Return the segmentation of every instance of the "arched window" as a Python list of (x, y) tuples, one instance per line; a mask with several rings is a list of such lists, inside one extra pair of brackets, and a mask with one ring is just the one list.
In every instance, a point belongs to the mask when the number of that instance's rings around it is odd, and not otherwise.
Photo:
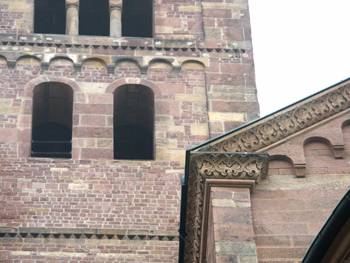
[(82, 35), (108, 36), (109, 36), (110, 17), (109, 10), (109, 0), (80, 0), (79, 9), (79, 34)]
[(60, 34), (65, 34), (66, 24), (66, 15), (65, 0), (35, 0), (34, 17), (34, 33)]
[(117, 89), (114, 94), (114, 159), (127, 159), (150, 160), (154, 159), (154, 96), (153, 92), (150, 88), (140, 85), (124, 85)]
[(32, 133), (31, 155), (34, 157), (70, 158), (71, 158), (71, 151), (72, 147), (71, 143), (72, 137), (72, 121), (73, 99), (73, 92), (71, 88), (65, 84), (54, 82), (40, 84), (34, 89), (33, 102)]
[(123, 0), (122, 21), (122, 35), (129, 37), (153, 37), (153, 0)]

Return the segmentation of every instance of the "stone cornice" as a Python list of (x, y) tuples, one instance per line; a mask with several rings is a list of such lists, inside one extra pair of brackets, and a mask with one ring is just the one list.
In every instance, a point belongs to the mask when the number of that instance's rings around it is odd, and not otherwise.
[(0, 34), (0, 46), (11, 46), (16, 47), (20, 46), (37, 47), (75, 48), (85, 49), (114, 50), (138, 50), (172, 52), (196, 52), (201, 53), (205, 52), (210, 53), (233, 53), (239, 56), (243, 53), (245, 53), (245, 48), (236, 43), (232, 47), (214, 46), (209, 46), (204, 42), (188, 39), (190, 40), (171, 40), (151, 38), (131, 38), (123, 37), (121, 38), (105, 37), (75, 36), (63, 35), (39, 34), (18, 35), (12, 34)]
[(252, 187), (262, 176), (266, 175), (267, 169), (267, 164), (268, 156), (264, 155), (237, 153), (201, 153), (197, 152), (191, 154), (189, 165), (188, 183), (187, 190), (186, 220), (185, 253), (185, 263), (199, 263), (205, 253), (206, 244), (207, 218), (207, 214), (209, 199), (210, 187), (217, 186)]
[(197, 149), (200, 151), (227, 152), (256, 152), (310, 127), (339, 113), (346, 110), (350, 107), (350, 80), (344, 82), (315, 95), (270, 116), (259, 120), (250, 125), (227, 134)]
[(105, 229), (92, 229), (70, 228), (21, 228), (23, 227), (16, 228), (4, 227), (0, 227), (0, 238), (43, 238), (56, 239), (60, 238), (67, 239), (104, 239), (127, 240), (141, 240), (164, 241), (178, 241), (178, 235), (173, 233), (154, 233), (150, 231), (134, 230), (127, 230)]

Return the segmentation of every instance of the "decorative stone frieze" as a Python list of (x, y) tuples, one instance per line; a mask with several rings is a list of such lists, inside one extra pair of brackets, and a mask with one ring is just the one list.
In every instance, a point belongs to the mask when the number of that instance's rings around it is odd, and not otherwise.
[(205, 255), (206, 241), (206, 234), (208, 226), (207, 214), (209, 199), (210, 187), (217, 186), (252, 187), (261, 177), (266, 176), (268, 155), (262, 155), (239, 153), (192, 153), (189, 166), (186, 217), (185, 261), (187, 263), (194, 263), (201, 262)]
[(67, 239), (106, 239), (129, 240), (143, 240), (166, 241), (177, 241), (178, 237), (176, 234), (172, 233), (156, 234), (149, 231), (120, 230), (112, 229), (89, 229), (67, 228), (18, 228), (0, 227), (0, 238), (41, 238), (56, 239), (60, 238)]
[(311, 99), (292, 106), (270, 117), (260, 119), (257, 123), (249, 125), (247, 128), (240, 129), (208, 144), (198, 150), (202, 151), (225, 152), (255, 152), (287, 138), (326, 119), (347, 109), (350, 107), (350, 82), (346, 82), (342, 86), (327, 90), (321, 93), (316, 98), (315, 96)]

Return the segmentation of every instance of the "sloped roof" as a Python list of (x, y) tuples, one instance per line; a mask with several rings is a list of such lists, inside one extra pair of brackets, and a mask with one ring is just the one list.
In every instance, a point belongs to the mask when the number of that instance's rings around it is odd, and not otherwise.
[(303, 99), (297, 102), (271, 114), (241, 126), (225, 134), (205, 142), (189, 150), (191, 152), (195, 151), (226, 152), (255, 152), (260, 151), (267, 147), (287, 138), (297, 133), (337, 114), (344, 111), (350, 107), (350, 79), (346, 79), (317, 93)]

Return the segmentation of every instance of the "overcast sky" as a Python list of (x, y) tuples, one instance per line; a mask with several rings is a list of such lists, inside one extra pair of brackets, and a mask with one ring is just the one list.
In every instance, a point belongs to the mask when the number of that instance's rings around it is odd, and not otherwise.
[(257, 88), (260, 105), (261, 116), (268, 114), (340, 81), (350, 77), (350, 0), (249, 0), (251, 19)]

